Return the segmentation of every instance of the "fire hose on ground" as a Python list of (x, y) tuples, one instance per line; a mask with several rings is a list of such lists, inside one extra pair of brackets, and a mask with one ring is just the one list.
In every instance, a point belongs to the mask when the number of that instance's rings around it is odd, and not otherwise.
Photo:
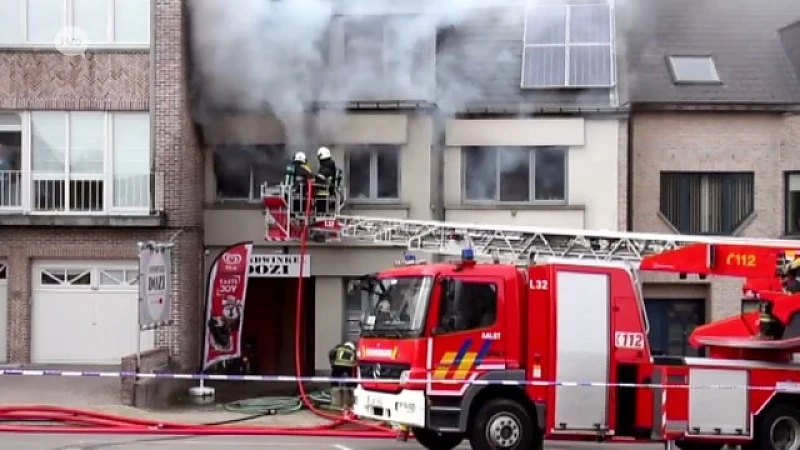
[[(13, 423), (0, 426), (0, 433), (57, 433), (102, 434), (217, 435), (304, 436), (358, 438), (396, 438), (394, 431), (382, 425), (356, 420), (345, 411), (344, 415), (324, 412), (315, 404), (322, 396), (317, 392), (307, 393), (302, 378), (301, 347), (301, 330), (303, 314), (303, 278), (298, 276), (297, 301), (295, 324), (295, 368), (298, 379), (299, 399), (261, 399), (251, 403), (242, 403), (231, 408), (282, 409), (307, 408), (317, 416), (329, 420), (328, 424), (306, 427), (229, 426), (220, 423), (210, 424), (192, 424), (142, 419), (63, 407), (31, 405), (0, 406), (0, 422)], [(312, 201), (311, 181), (309, 179), (299, 258), (301, 275), (305, 255)], [(335, 429), (344, 425), (356, 426), (362, 429)]]

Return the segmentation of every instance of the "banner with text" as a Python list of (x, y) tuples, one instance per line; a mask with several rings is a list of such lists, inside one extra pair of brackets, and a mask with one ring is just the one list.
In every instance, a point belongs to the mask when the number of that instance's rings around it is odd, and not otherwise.
[(141, 330), (148, 330), (171, 324), (170, 317), (172, 310), (171, 246), (152, 242), (139, 244), (139, 260), (140, 268), (139, 289), (140, 293), (139, 310), (139, 325)]
[(219, 362), (240, 357), (241, 353), (241, 331), (245, 306), (245, 299), (250, 261), (253, 246), (252, 242), (242, 242), (229, 247), (222, 252), (214, 261), (211, 268), (207, 285), (207, 294), (204, 347), (203, 370)]
[[(301, 257), (297, 254), (260, 254), (251, 256), (249, 276), (259, 278), (296, 278), (301, 276)], [(311, 276), (311, 266), (310, 255), (304, 254), (302, 260), (302, 277), (307, 278)]]

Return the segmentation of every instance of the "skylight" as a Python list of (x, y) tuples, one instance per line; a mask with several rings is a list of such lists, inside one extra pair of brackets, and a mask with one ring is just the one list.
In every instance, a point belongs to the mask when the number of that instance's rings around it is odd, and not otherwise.
[(712, 56), (668, 56), (668, 63), (674, 84), (718, 84), (721, 82), (714, 62)]

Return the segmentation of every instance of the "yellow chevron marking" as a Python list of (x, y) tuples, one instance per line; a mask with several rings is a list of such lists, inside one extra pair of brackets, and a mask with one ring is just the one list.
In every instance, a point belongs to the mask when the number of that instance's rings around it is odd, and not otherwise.
[(472, 368), (472, 367), (477, 355), (477, 352), (467, 352), (464, 357), (461, 361), (458, 367), (453, 376), (453, 379), (458, 380), (462, 380), (466, 378)]
[(433, 375), (433, 379), (444, 379), (452, 365), (457, 354), (457, 352), (446, 352), (442, 357), (434, 371)]

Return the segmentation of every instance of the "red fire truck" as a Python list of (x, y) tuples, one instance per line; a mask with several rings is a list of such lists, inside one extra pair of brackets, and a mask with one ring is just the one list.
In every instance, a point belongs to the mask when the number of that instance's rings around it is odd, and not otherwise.
[[(541, 448), (544, 439), (673, 442), (682, 450), (719, 450), (727, 443), (749, 449), (800, 449), (800, 366), (793, 363), (793, 355), (800, 351), (800, 298), (782, 293), (775, 269), (800, 250), (800, 241), (724, 238), (460, 224), (336, 215), (337, 239), (361, 240), (447, 255), (460, 254), (456, 261), (432, 264), (411, 262), (363, 278), (362, 286), (372, 297), (374, 307), (364, 317), (359, 348), (359, 385), (356, 390), (355, 415), (408, 426), (424, 448), (450, 450), (467, 438), (475, 450)], [(774, 307), (773, 314), (786, 329), (772, 341), (759, 336), (758, 312), (745, 313), (697, 328), (690, 343), (706, 348), (706, 358), (653, 356), (647, 338), (649, 327), (637, 276), (644, 270), (677, 273), (684, 276), (746, 276), (743, 295)], [(477, 264), (476, 257), (492, 260)]]

